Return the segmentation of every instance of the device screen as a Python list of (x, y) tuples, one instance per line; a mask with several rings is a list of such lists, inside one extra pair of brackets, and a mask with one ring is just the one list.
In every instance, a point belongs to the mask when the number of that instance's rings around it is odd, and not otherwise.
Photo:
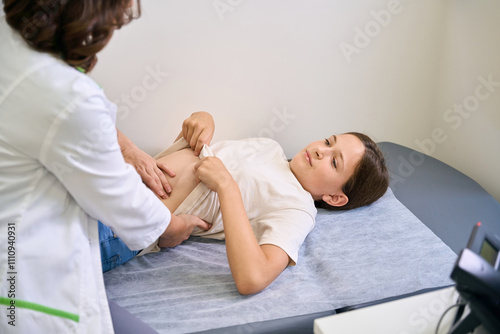
[(482, 244), (480, 252), (480, 256), (484, 258), (488, 263), (490, 263), (493, 268), (495, 267), (496, 260), (499, 253), (499, 251), (486, 239), (485, 239)]

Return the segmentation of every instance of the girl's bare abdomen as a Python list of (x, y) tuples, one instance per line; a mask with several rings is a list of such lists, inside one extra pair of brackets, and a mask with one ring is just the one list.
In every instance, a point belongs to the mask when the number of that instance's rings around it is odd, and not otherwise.
[(186, 148), (175, 152), (156, 160), (165, 164), (169, 168), (174, 171), (176, 175), (175, 177), (171, 177), (165, 173), (164, 174), (172, 187), (172, 191), (169, 198), (161, 201), (169, 208), (169, 210), (173, 213), (184, 200), (194, 189), (199, 182), (195, 175), (194, 167), (200, 159), (194, 155), (194, 151), (190, 148)]

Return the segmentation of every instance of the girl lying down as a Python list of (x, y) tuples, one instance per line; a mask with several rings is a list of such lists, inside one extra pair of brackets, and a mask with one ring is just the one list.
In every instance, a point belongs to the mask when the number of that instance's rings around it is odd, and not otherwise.
[[(195, 228), (192, 235), (225, 240), (227, 256), (230, 269), (238, 290), (242, 294), (253, 294), (261, 291), (274, 281), (288, 265), (295, 265), (298, 260), (298, 251), (307, 235), (314, 227), (316, 207), (331, 209), (351, 209), (370, 204), (382, 196), (388, 188), (388, 175), (383, 156), (374, 142), (368, 136), (358, 133), (345, 133), (310, 143), (291, 160), (287, 160), (282, 149), (277, 142), (266, 138), (258, 138), (217, 142), (209, 146), (205, 145), (198, 156), (185, 138), (181, 138), (155, 158), (176, 172), (175, 178), (166, 175), (173, 189), (169, 198), (161, 200), (174, 215), (188, 214), (200, 217), (212, 226), (207, 230)], [(142, 251), (141, 255), (153, 250), (174, 245), (167, 237), (160, 237), (157, 243)]]

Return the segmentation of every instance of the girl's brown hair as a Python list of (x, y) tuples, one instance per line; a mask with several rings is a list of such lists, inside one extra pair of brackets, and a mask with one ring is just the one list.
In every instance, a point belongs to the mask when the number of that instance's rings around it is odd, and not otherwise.
[(387, 190), (389, 183), (389, 178), (387, 169), (385, 163), (385, 158), (375, 142), (369, 137), (361, 133), (353, 132), (347, 133), (356, 136), (363, 144), (365, 148), (364, 154), (354, 171), (353, 175), (349, 179), (344, 185), (342, 189), (344, 193), (349, 199), (347, 204), (341, 207), (337, 207), (331, 206), (321, 200), (315, 202), (317, 207), (332, 210), (347, 210), (356, 208), (370, 204), (374, 202), (382, 196)]
[(138, 0), (135, 12), (132, 0), (3, 0), (6, 19), (9, 25), (20, 33), (24, 40), (37, 51), (50, 53), (60, 57), (71, 66), (82, 68), (85, 72), (89, 72), (97, 62), (96, 54), (106, 46), (116, 28), (118, 29), (140, 15), (140, 2)]

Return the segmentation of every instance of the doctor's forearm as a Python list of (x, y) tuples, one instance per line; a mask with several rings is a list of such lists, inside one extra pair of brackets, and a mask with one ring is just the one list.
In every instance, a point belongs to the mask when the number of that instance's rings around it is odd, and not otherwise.
[(184, 241), (188, 239), (191, 232), (190, 230), (186, 228), (186, 225), (182, 218), (172, 214), (171, 219), (169, 225), (163, 234), (160, 236), (158, 245), (161, 247), (174, 247), (178, 245)]
[(117, 128), (116, 127), (117, 132), (117, 136), (119, 145), (121, 149), (122, 153), (128, 149), (134, 148), (135, 146), (135, 144), (127, 137)]

